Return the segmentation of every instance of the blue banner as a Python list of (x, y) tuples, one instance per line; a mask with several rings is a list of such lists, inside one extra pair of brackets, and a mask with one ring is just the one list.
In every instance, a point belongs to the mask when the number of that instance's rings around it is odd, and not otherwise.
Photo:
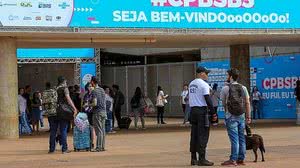
[(74, 49), (68, 48), (70, 49), (62, 48), (57, 48), (37, 49), (28, 49), (21, 48), (17, 49), (17, 58), (19, 59), (38, 58), (94, 58), (94, 49), (92, 48), (78, 48)]
[(81, 89), (82, 94), (85, 90), (85, 85), (91, 80), (92, 76), (96, 76), (96, 64), (94, 63), (81, 63), (80, 68), (81, 72), (80, 73), (81, 85), (80, 83)]
[(252, 29), (263, 29), (268, 28), (273, 29), (300, 28), (300, 0), (278, 0), (274, 1), (266, 0), (124, 0), (120, 1), (112, 0), (48, 0), (44, 1), (26, 0), (7, 0), (0, 2), (0, 26), (34, 26), (67, 27), (85, 27), (104, 28), (108, 27), (115, 28), (207, 28)]
[[(269, 119), (290, 118), (296, 118), (296, 102), (294, 94), (294, 89), (296, 85), (296, 81), (300, 78), (300, 55), (293, 56), (281, 56), (261, 58), (255, 58), (251, 60), (251, 92), (253, 87), (253, 86), (257, 86), (259, 90), (262, 94), (263, 100), (262, 99), (259, 107), (263, 118)], [(208, 68), (212, 70), (209, 76), (209, 80), (210, 84), (217, 83), (220, 89), (224, 86), (224, 82), (226, 79), (226, 72), (229, 67), (229, 61), (219, 61), (215, 62), (204, 62), (198, 64)], [(218, 110), (220, 117), (224, 118), (224, 110), (220, 102)]]

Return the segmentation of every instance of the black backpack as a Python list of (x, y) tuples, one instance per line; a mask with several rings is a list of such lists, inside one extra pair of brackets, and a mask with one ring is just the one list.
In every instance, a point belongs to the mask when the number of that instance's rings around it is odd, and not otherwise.
[(233, 84), (229, 85), (229, 95), (227, 103), (227, 105), (229, 113), (230, 113), (235, 116), (239, 116), (245, 113), (245, 100), (243, 96), (243, 86), (240, 84)]
[(136, 97), (132, 97), (131, 101), (130, 102), (131, 108), (138, 108), (139, 106), (139, 102)]

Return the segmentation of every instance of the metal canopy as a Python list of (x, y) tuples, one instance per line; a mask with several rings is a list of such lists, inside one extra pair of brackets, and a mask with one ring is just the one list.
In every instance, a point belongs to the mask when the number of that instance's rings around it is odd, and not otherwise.
[(102, 29), (82, 28), (62, 28), (40, 27), (33, 28), (11, 27), (2, 27), (0, 30), (0, 36), (10, 36), (16, 38), (18, 47), (35, 47), (39, 48), (48, 47), (77, 47), (112, 48), (116, 47), (133, 48), (143, 47), (156, 48), (172, 48), (211, 47), (216, 47), (227, 46), (237, 44), (264, 45), (273, 46), (300, 46), (300, 29), (217, 29), (144, 29), (138, 28), (134, 29), (120, 28), (106, 28)]

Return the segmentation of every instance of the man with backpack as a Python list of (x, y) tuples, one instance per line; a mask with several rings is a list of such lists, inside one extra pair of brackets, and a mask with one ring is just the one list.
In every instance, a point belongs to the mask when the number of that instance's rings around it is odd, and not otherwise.
[(222, 102), (225, 110), (225, 124), (227, 128), (228, 135), (231, 143), (231, 155), (229, 160), (222, 163), (222, 166), (230, 166), (245, 165), (244, 161), (246, 152), (246, 147), (244, 131), (245, 129), (245, 120), (249, 124), (251, 123), (250, 104), (249, 94), (246, 87), (238, 83), (237, 80), (239, 76), (239, 71), (234, 68), (227, 70), (227, 81), (226, 85), (222, 88), (221, 95)]
[(52, 118), (56, 116), (57, 98), (57, 93), (56, 89), (52, 89), (51, 86), (50, 82), (47, 82), (46, 85), (46, 90), (44, 90), (42, 94), (43, 106), (45, 110), (45, 116), (49, 117), (48, 118), (49, 125), (50, 125), (50, 121), (54, 119)]

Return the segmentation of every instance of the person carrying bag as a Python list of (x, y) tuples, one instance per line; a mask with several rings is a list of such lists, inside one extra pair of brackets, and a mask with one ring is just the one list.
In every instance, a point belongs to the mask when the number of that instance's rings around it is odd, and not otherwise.
[(59, 119), (68, 120), (68, 121), (73, 120), (74, 112), (74, 111), (70, 105), (68, 104), (67, 99), (65, 96), (65, 91), (66, 87), (61, 87), (57, 88), (58, 99), (57, 114), (57, 115)]
[(72, 101), (70, 97), (70, 95), (69, 91), (67, 87), (67, 83), (66, 79), (62, 76), (58, 77), (57, 98), (57, 103), (58, 105), (56, 109), (57, 113), (55, 117), (53, 119), (49, 120), (50, 126), (50, 148), (48, 153), (50, 154), (55, 152), (55, 144), (56, 146), (55, 140), (58, 127), (60, 130), (61, 139), (62, 151), (63, 154), (71, 152), (68, 150), (67, 139), (67, 134), (68, 122), (74, 118), (72, 117), (77, 115), (77, 110)]
[(165, 104), (169, 103), (167, 101), (167, 99), (168, 95), (164, 95), (164, 93), (161, 87), (162, 86), (158, 86), (157, 95), (156, 103), (157, 111), (157, 124), (167, 124), (164, 121), (164, 108)]
[(135, 91), (134, 95), (131, 100), (130, 104), (133, 111), (134, 120), (135, 128), (136, 129), (138, 129), (138, 125), (137, 127), (138, 121), (138, 117), (140, 117), (142, 126), (142, 129), (145, 129), (145, 119), (144, 121), (145, 110), (146, 104), (145, 99), (143, 95), (140, 87), (137, 87)]

